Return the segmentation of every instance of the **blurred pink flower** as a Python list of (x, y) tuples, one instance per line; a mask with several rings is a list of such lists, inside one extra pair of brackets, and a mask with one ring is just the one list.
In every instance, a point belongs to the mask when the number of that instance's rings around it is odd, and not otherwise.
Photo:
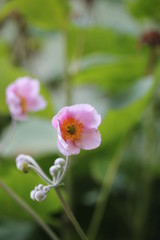
[(10, 112), (12, 117), (16, 120), (18, 120), (22, 121), (26, 119), (28, 111), (29, 112), (33, 112), (41, 110), (45, 108), (46, 106), (46, 102), (43, 97), (39, 95), (40, 87), (39, 81), (28, 77), (21, 77), (7, 87), (6, 92), (6, 101), (9, 107)]
[(87, 104), (79, 104), (68, 107), (68, 106), (61, 109), (56, 116), (53, 117), (52, 122), (53, 127), (57, 129), (58, 135), (58, 139), (57, 144), (59, 149), (62, 154), (67, 155), (79, 154), (80, 153), (80, 149), (90, 150), (96, 148), (100, 145), (101, 141), (101, 136), (98, 130), (98, 126), (100, 125), (101, 121), (101, 117), (97, 112), (91, 105)]

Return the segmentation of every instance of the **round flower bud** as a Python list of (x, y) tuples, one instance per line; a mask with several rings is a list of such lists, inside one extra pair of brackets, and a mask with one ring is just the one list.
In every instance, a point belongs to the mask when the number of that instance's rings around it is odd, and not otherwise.
[(25, 155), (21, 154), (17, 156), (16, 161), (16, 165), (18, 170), (22, 171), (22, 164), (27, 163), (28, 165), (28, 163), (25, 158)]
[(54, 163), (56, 165), (61, 165), (59, 166), (63, 167), (65, 163), (65, 160), (62, 158), (57, 158)]
[(36, 190), (43, 190), (43, 184), (39, 184), (37, 188), (39, 188)]
[(45, 194), (49, 192), (50, 188), (48, 186), (44, 186), (43, 189), (43, 191)]
[(35, 200), (35, 195), (37, 191), (36, 190), (32, 190), (30, 193), (30, 198), (33, 200)]
[(40, 202), (44, 201), (46, 198), (46, 194), (42, 191), (37, 191), (35, 194), (35, 199)]
[(49, 171), (51, 175), (52, 176), (57, 175), (58, 172), (61, 167), (59, 166), (61, 165), (56, 166), (54, 165), (50, 167)]

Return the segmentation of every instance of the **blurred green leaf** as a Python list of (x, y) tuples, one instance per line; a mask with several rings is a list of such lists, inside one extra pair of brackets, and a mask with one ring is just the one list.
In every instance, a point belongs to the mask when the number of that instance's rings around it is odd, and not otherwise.
[(153, 82), (150, 88), (146, 93), (144, 96), (144, 92), (141, 98), (140, 96), (139, 99), (133, 102), (133, 103), (126, 107), (115, 110), (110, 110), (107, 114), (102, 123), (100, 127), (100, 131), (102, 135), (102, 143), (105, 144), (109, 144), (114, 141), (119, 140), (117, 139), (122, 138), (131, 127), (135, 125), (140, 118), (142, 114), (146, 108), (149, 101), (152, 95), (152, 94), (157, 82), (157, 74), (154, 80), (153, 78)]
[(66, 27), (69, 10), (68, 3), (64, 0), (33, 0), (35, 1), (29, 0), (14, 0), (9, 2), (2, 8), (0, 16), (0, 19), (3, 19), (8, 14), (13, 11), (17, 11), (21, 13), (27, 21), (29, 23), (37, 27), (44, 28), (44, 29), (63, 28), (63, 29)]
[(144, 75), (145, 70), (146, 66), (146, 58), (142, 56), (134, 56), (128, 58), (128, 57), (116, 60), (106, 64), (100, 65), (93, 65), (81, 71), (76, 75), (73, 78), (74, 82), (78, 84), (89, 84), (98, 85), (99, 88), (101, 88), (109, 93), (113, 93), (123, 90), (121, 89), (125, 89), (131, 85), (135, 82), (138, 81), (139, 78)]
[[(14, 134), (10, 142), (6, 148), (4, 152), (5, 156), (15, 156), (20, 153), (22, 152), (24, 153), (28, 153), (34, 156), (38, 156), (42, 154), (57, 152), (57, 139), (56, 130), (54, 130), (51, 124), (51, 120), (35, 118), (29, 118), (28, 121), (22, 122), (17, 124), (14, 131)], [(5, 141), (5, 138), (9, 133), (10, 130), (11, 132), (10, 125), (2, 134), (1, 142)]]
[(143, 18), (147, 18), (151, 20), (159, 22), (160, 18), (160, 4), (159, 0), (136, 0), (132, 0), (128, 2), (128, 5), (131, 12), (134, 16), (141, 19)]
[(114, 54), (119, 55), (124, 54), (122, 55), (129, 54), (134, 54), (139, 51), (138, 50), (137, 40), (135, 37), (110, 30), (110, 29), (99, 27), (93, 27), (88, 29), (86, 28), (80, 28), (72, 26), (71, 25), (68, 34), (68, 50), (69, 56), (74, 57), (74, 55), (87, 55), (93, 53)]
[(26, 221), (22, 222), (23, 221), (10, 220), (6, 220), (0, 221), (0, 239), (11, 240), (9, 239), (20, 240), (26, 240), (30, 238), (31, 237), (31, 233), (34, 231), (34, 227), (33, 223), (30, 223)]
[[(21, 197), (37, 212), (47, 221), (50, 221), (51, 217), (50, 213), (55, 213), (61, 209), (59, 201), (55, 194), (54, 190), (52, 190), (48, 193), (47, 198), (44, 202), (40, 203), (34, 201), (30, 199), (30, 193), (34, 188), (37, 185), (43, 181), (38, 177), (38, 176), (31, 172), (28, 174), (23, 174), (16, 169), (16, 166), (12, 166), (7, 174), (7, 175), (1, 177), (6, 184), (10, 187)], [(1, 188), (0, 191), (0, 196), (1, 194), (0, 202), (1, 206), (5, 206), (5, 208), (0, 208), (0, 215), (3, 216), (7, 216), (14, 217), (18, 219), (30, 219), (30, 216), (22, 208), (21, 212), (20, 209), (19, 205), (12, 200)], [(0, 170), (3, 171), (3, 169)]]

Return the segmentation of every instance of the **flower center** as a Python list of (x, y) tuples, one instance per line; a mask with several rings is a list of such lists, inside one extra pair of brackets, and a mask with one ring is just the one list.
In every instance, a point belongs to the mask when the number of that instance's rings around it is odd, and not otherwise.
[(23, 113), (25, 113), (27, 109), (27, 107), (26, 100), (22, 97), (20, 95), (20, 103), (22, 110)]
[(82, 131), (83, 131), (83, 124), (78, 120), (73, 119), (75, 118), (68, 118), (64, 120), (63, 121), (60, 127), (62, 135), (62, 137), (65, 141), (68, 140), (72, 141), (72, 142), (76, 140), (80, 139)]

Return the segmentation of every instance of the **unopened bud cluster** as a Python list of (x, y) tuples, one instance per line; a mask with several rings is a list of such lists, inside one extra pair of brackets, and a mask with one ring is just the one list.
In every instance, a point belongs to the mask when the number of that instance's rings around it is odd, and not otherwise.
[(31, 191), (30, 196), (32, 200), (35, 200), (41, 202), (45, 200), (46, 198), (46, 196), (50, 189), (49, 186), (45, 186), (41, 184), (39, 184), (39, 185), (35, 187), (35, 189)]
[(52, 177), (55, 178), (56, 182), (57, 181), (60, 175), (64, 168), (65, 162), (66, 161), (62, 158), (59, 158), (55, 160), (54, 165), (50, 167), (49, 171)]
[(39, 185), (35, 187), (35, 189), (31, 191), (30, 196), (32, 200), (35, 200), (41, 202), (45, 200), (50, 189), (50, 188), (54, 188), (58, 187), (61, 183), (64, 177), (65, 173), (67, 169), (67, 162), (62, 158), (57, 158), (54, 163), (54, 165), (50, 167), (49, 172), (52, 177), (52, 179), (49, 178), (44, 172), (33, 158), (27, 155), (21, 154), (16, 158), (16, 163), (17, 169), (23, 172), (24, 173), (28, 173), (30, 169), (32, 170), (40, 176), (48, 185), (46, 186), (42, 185), (44, 184), (39, 184)]

